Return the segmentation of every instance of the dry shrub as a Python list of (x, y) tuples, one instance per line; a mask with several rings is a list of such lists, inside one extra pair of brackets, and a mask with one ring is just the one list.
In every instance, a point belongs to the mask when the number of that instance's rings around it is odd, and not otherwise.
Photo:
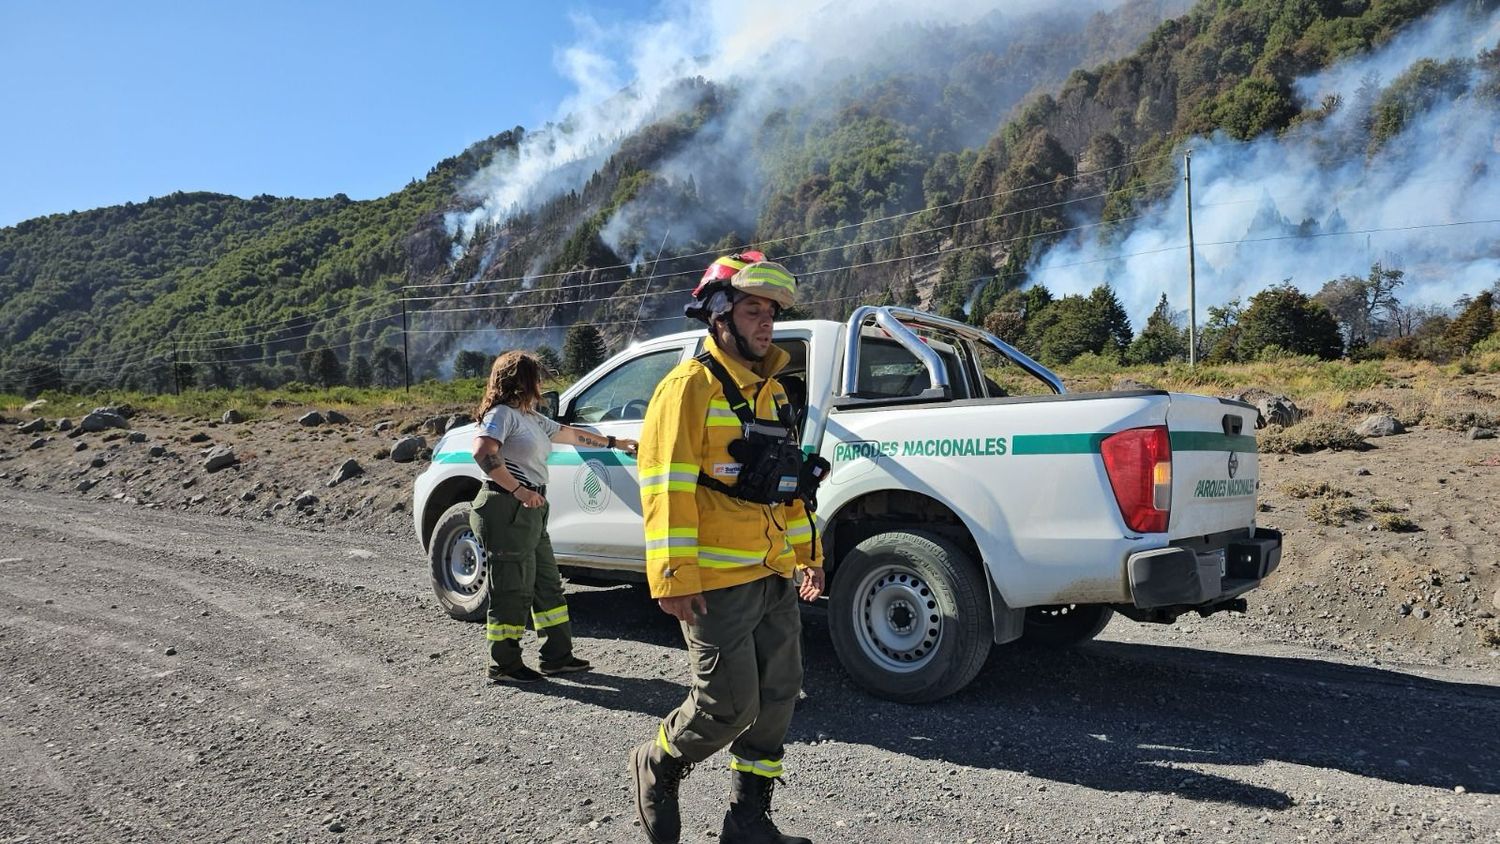
[(1364, 438), (1347, 425), (1329, 421), (1314, 421), (1283, 428), (1274, 426), (1266, 428), (1258, 438), (1260, 452), (1283, 454), (1306, 453), (1324, 450), (1363, 450), (1369, 447)]
[(1319, 498), (1326, 499), (1347, 498), (1352, 496), (1349, 491), (1332, 486), (1325, 481), (1302, 481), (1282, 486), (1282, 492), (1292, 498), (1297, 499)]
[(1380, 529), (1397, 533), (1403, 533), (1416, 532), (1421, 530), (1417, 524), (1404, 516), (1393, 513), (1382, 513), (1376, 517), (1376, 524)]
[(1490, 624), (1475, 627), (1475, 634), (1482, 646), (1491, 648), (1500, 647), (1500, 625)]
[(1482, 408), (1471, 406), (1448, 406), (1434, 412), (1428, 419), (1441, 428), (1456, 431), (1466, 431), (1473, 427), (1486, 428), (1500, 427), (1500, 415)]
[(1321, 525), (1340, 527), (1351, 521), (1358, 521), (1366, 518), (1366, 512), (1361, 508), (1348, 502), (1324, 499), (1316, 501), (1309, 509), (1308, 516), (1311, 521)]
[(1371, 503), (1369, 508), (1371, 512), (1378, 513), (1394, 513), (1401, 512), (1403, 509), (1396, 505), (1380, 499), (1374, 499)]

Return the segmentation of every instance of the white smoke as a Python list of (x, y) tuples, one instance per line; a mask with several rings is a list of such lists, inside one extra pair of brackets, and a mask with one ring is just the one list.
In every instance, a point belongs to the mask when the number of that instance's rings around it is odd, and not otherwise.
[[(461, 191), (473, 203), (472, 210), (448, 214), (447, 228), (462, 243), (479, 225), (499, 225), (516, 214), (581, 187), (626, 137), (662, 114), (663, 101), (680, 79), (698, 77), (734, 88), (738, 115), (759, 115), (786, 102), (789, 91), (807, 90), (814, 80), (839, 78), (858, 70), (894, 60), (919, 63), (923, 57), (892, 55), (891, 43), (912, 26), (962, 26), (996, 14), (1014, 20), (1054, 8), (1042, 0), (950, 0), (938, 4), (916, 0), (852, 0), (811, 7), (798, 0), (711, 0), (707, 2), (668, 0), (653, 20), (609, 28), (584, 15), (573, 18), (579, 40), (556, 54), (557, 65), (573, 86), (573, 92), (561, 105), (555, 122), (526, 136), (518, 148), (496, 158)], [(719, 143), (695, 143), (693, 152), (662, 171), (668, 181), (729, 161), (744, 165), (744, 138), (732, 132), (733, 116), (720, 130)], [(1083, 12), (1112, 8), (1124, 0), (1089, 0), (1081, 5)], [(668, 221), (678, 241), (694, 236), (688, 221)]]
[[(1333, 117), (1277, 138), (1268, 136), (1246, 143), (1219, 136), (1191, 140), (1197, 299), (1201, 326), (1207, 306), (1245, 298), (1286, 279), (1308, 294), (1341, 275), (1366, 276), (1373, 261), (1396, 262), (1408, 275), (1398, 295), (1406, 304), (1449, 306), (1461, 295), (1474, 293), (1500, 278), (1493, 245), (1500, 230), (1500, 219), (1500, 112), (1466, 94), (1416, 116), (1369, 158), (1364, 146), (1345, 143), (1354, 115), (1355, 94), (1366, 78), (1378, 78), (1384, 87), (1420, 58), (1471, 58), (1500, 39), (1500, 12), (1477, 25), (1454, 6), (1414, 26), (1383, 48), (1300, 81), (1295, 89), (1314, 107), (1327, 95), (1339, 95), (1344, 105)], [(1164, 291), (1178, 310), (1188, 303), (1187, 238), (1184, 187), (1180, 183), (1172, 196), (1130, 224), (1124, 236), (1104, 243), (1089, 230), (1044, 252), (1033, 265), (1030, 281), (1044, 284), (1056, 295), (1083, 294), (1101, 283), (1111, 283), (1138, 329)]]

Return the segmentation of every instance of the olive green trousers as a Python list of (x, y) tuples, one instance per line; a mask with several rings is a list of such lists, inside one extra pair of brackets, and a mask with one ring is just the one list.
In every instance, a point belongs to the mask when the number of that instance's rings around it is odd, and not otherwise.
[(559, 664), (572, 655), (572, 631), (562, 581), (546, 527), (551, 504), (532, 509), (525, 508), (514, 496), (483, 488), (474, 501), (469, 524), (486, 549), (487, 581), (490, 589), (486, 633), (489, 650), (489, 669), (491, 676), (513, 670), (522, 660), (521, 642), (528, 616), (541, 641), (540, 655), (543, 664)]
[(785, 737), (802, 685), (801, 618), (793, 580), (774, 574), (749, 583), (704, 592), (708, 612), (681, 626), (694, 675), (687, 699), (660, 724), (657, 741), (667, 753), (697, 764), (725, 746), (730, 746), (730, 768), (767, 777), (780, 777)]

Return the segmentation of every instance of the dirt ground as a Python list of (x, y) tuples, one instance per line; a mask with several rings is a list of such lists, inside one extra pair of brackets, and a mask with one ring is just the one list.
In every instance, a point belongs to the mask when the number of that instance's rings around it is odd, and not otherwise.
[[(1368, 439), (1368, 450), (1288, 455), (1261, 454), (1260, 524), (1285, 532), (1283, 566), (1250, 599), (1249, 623), (1264, 637), (1366, 657), (1472, 667), (1500, 667), (1500, 549), (1492, 534), (1500, 515), (1500, 439), (1469, 440), (1465, 432), (1418, 424), (1402, 435)], [(14, 424), (0, 425), (0, 487), (61, 492), (94, 501), (116, 500), (148, 508), (237, 517), (317, 530), (331, 528), (411, 538), (410, 488), (425, 459), (398, 465), (384, 455), (407, 428), (435, 446), (437, 436), (420, 427), (431, 411), (388, 414), (311, 428), (295, 421), (314, 407), (263, 408), (259, 419), (238, 424), (134, 414), (127, 430), (77, 435), (76, 430), (21, 434)], [(219, 445), (233, 448), (239, 463), (214, 473), (202, 468), (205, 453)], [(331, 487), (326, 482), (348, 458), (358, 462), (364, 474)], [(39, 409), (51, 428), (65, 414), (76, 423), (91, 407)], [(1465, 389), (1483, 396), (1500, 392), (1500, 378), (1489, 376)], [(1414, 413), (1401, 407), (1399, 389), (1385, 402), (1375, 392), (1365, 397), (1370, 404), (1392, 406), (1398, 415)], [(306, 507), (294, 502), (305, 492), (318, 499)], [(1352, 423), (1363, 417), (1345, 414), (1333, 417)], [(152, 446), (163, 447), (164, 456), (151, 457)]]
[[(50, 430), (31, 435), (0, 426), (0, 841), (640, 841), (623, 774), (625, 755), (684, 694), (685, 662), (676, 630), (637, 589), (570, 588), (581, 648), (599, 670), (531, 692), (484, 685), (480, 627), (448, 620), (436, 606), (410, 525), (410, 481), (425, 465), (376, 457), (426, 414), (389, 415), (309, 428), (295, 422), (308, 408), (275, 408), (238, 425), (135, 414), (126, 430), (70, 437), (50, 424), (89, 408), (42, 408)], [(1059, 656), (1000, 648), (972, 687), (939, 704), (911, 708), (867, 697), (837, 668), (820, 613), (807, 613), (808, 684), (788, 745), (789, 776), (777, 799), (782, 828), (830, 842), (1281, 841), (1500, 841), (1500, 556), (1490, 534), (1499, 515), (1500, 442), (1421, 424), (1364, 451), (1262, 456), (1261, 524), (1286, 532), (1282, 569), (1250, 597), (1250, 611), (1156, 627), (1115, 620), (1100, 640)], [(711, 762), (685, 785), (685, 841), (714, 840), (727, 783)], [(208, 473), (204, 451), (232, 445), (239, 463)], [(364, 474), (328, 487), (330, 475), (352, 457)], [(1397, 533), (1376, 521), (1396, 514), (1416, 529)]]

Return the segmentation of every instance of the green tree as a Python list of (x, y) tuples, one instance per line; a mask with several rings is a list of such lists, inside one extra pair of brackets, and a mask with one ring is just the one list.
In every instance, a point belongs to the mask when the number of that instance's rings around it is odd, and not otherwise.
[(563, 354), (563, 369), (569, 375), (576, 377), (587, 373), (603, 362), (607, 355), (607, 351), (602, 335), (593, 324), (581, 323), (570, 327), (565, 336)]
[(374, 352), (372, 358), (372, 365), (375, 375), (375, 382), (384, 387), (393, 387), (402, 385), (404, 380), (403, 359), (401, 351), (392, 346), (380, 346)]
[(1132, 342), (1126, 351), (1126, 360), (1133, 364), (1160, 364), (1185, 357), (1187, 348), (1185, 332), (1178, 328), (1172, 321), (1166, 294), (1164, 292), (1141, 332)]
[(315, 383), (325, 388), (341, 385), (345, 382), (346, 372), (336, 353), (331, 348), (323, 347), (316, 350), (313, 355), (312, 375)]
[(1343, 353), (1343, 343), (1337, 322), (1326, 307), (1300, 291), (1287, 282), (1267, 289), (1253, 296), (1239, 321), (1240, 333), (1237, 354), (1239, 360), (1255, 360), (1265, 348), (1275, 346), (1294, 354), (1315, 356), (1324, 359), (1336, 359)]
[(557, 351), (549, 345), (542, 345), (535, 350), (535, 354), (544, 371), (554, 376), (562, 372), (562, 361)]
[(1131, 336), (1128, 317), (1109, 285), (1100, 285), (1086, 297), (1074, 295), (1065, 297), (1045, 307), (1028, 328), (1028, 335), (1044, 361), (1055, 364), (1066, 364), (1085, 352), (1091, 352), (1119, 360)]
[(363, 388), (370, 387), (374, 382), (374, 370), (370, 358), (362, 353), (353, 357), (349, 366), (349, 382), (351, 386)]
[(1374, 262), (1367, 277), (1348, 275), (1327, 282), (1314, 298), (1328, 308), (1340, 325), (1347, 343), (1352, 347), (1357, 343), (1370, 342), (1385, 336), (1400, 307), (1394, 291), (1404, 283), (1404, 270), (1384, 267), (1381, 262)]
[(454, 362), (454, 378), (469, 378), (484, 377), (488, 372), (491, 361), (491, 357), (481, 351), (469, 350), (462, 350), (457, 353)]
[(1457, 355), (1467, 355), (1474, 345), (1487, 338), (1493, 333), (1495, 328), (1494, 313), (1494, 294), (1488, 289), (1473, 298), (1462, 311), (1446, 328), (1443, 334), (1443, 338), (1447, 346)]
[(1243, 313), (1243, 308), (1239, 299), (1233, 299), (1220, 306), (1208, 306), (1207, 311), (1208, 318), (1199, 332), (1197, 338), (1199, 357), (1209, 363), (1222, 363), (1238, 361), (1237, 351), (1240, 335), (1240, 319)]

